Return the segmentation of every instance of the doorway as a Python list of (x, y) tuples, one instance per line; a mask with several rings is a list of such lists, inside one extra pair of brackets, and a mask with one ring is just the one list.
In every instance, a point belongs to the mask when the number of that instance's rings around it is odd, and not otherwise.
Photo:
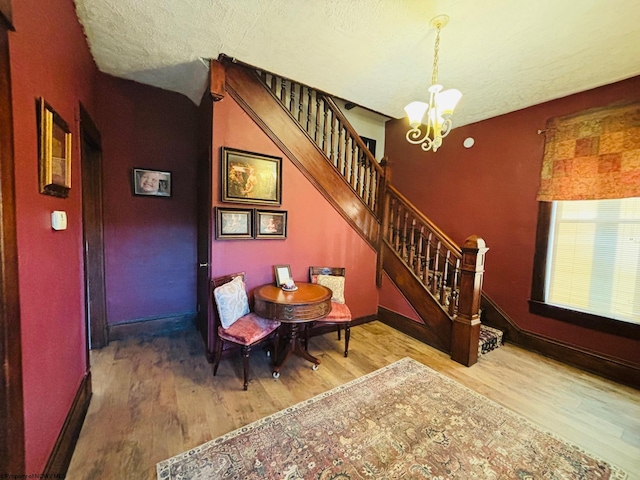
[[(87, 350), (102, 348), (108, 344), (104, 255), (103, 206), (103, 173), (101, 139), (100, 133), (85, 108), (80, 104), (80, 113), (82, 188), (83, 234), (85, 286), (85, 313), (87, 333)], [(87, 351), (87, 362), (89, 362), (89, 356)]]

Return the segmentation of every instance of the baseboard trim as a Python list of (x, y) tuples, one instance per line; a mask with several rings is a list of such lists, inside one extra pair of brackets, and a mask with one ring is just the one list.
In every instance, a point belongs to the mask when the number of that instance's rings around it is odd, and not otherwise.
[(195, 324), (197, 313), (188, 313), (170, 316), (166, 316), (137, 319), (108, 326), (108, 340), (111, 341), (124, 339), (139, 335), (151, 335), (164, 334), (182, 330), (193, 327)]
[(408, 335), (417, 340), (450, 355), (451, 352), (443, 350), (436, 345), (431, 340), (434, 334), (428, 331), (429, 327), (425, 324), (414, 320), (410, 318), (381, 306), (378, 307), (378, 320), (387, 325), (399, 331)]
[(88, 372), (84, 377), (76, 393), (75, 397), (50, 456), (45, 467), (42, 478), (64, 478), (67, 472), (86, 414), (88, 410), (92, 393), (91, 372)]
[(640, 365), (629, 362), (573, 345), (569, 344), (522, 329), (494, 302), (483, 293), (481, 305), (482, 313), (482, 323), (504, 331), (504, 342), (511, 343), (574, 367), (595, 374), (613, 381), (640, 389)]
[[(336, 331), (338, 324), (328, 325), (316, 324), (311, 330), (309, 334), (311, 338), (312, 337), (325, 334), (331, 332)], [(371, 315), (360, 317), (351, 321), (351, 327), (360, 325), (374, 321), (377, 319), (377, 315), (373, 314), (375, 315)]]

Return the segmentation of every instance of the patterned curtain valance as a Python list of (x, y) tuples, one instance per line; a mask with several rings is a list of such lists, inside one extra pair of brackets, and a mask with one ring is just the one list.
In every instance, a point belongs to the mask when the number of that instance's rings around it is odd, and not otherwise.
[(633, 197), (640, 197), (640, 102), (621, 106), (616, 106), (582, 112), (574, 115), (552, 118), (547, 122), (545, 147), (538, 201), (611, 199)]

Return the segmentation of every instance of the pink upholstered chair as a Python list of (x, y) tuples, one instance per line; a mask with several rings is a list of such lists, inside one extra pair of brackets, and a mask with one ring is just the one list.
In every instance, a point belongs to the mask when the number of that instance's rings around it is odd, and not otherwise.
[[(338, 332), (338, 340), (340, 340), (341, 334), (341, 329), (344, 325), (345, 333), (345, 343), (344, 356), (347, 357), (350, 337), (350, 328), (352, 317), (349, 307), (345, 303), (344, 294), (345, 268), (341, 267), (329, 267), (311, 266), (309, 269), (310, 282), (323, 285), (331, 289), (333, 294), (331, 301), (332, 310), (326, 317), (316, 321), (315, 325), (336, 325)], [(308, 339), (308, 330), (307, 332), (307, 341)]]
[(248, 298), (246, 291), (244, 272), (224, 276), (212, 279), (212, 297), (215, 308), (214, 315), (217, 338), (213, 373), (215, 377), (222, 356), (223, 344), (227, 342), (241, 347), (243, 360), (244, 390), (248, 390), (249, 364), (249, 359), (251, 348), (272, 336), (276, 336), (277, 345), (277, 332), (281, 322), (263, 318), (250, 312)]

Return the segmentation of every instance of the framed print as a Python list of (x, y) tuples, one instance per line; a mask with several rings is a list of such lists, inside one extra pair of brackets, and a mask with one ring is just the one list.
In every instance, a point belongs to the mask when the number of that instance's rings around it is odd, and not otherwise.
[(229, 208), (216, 207), (216, 232), (215, 237), (218, 240), (233, 239), (253, 239), (253, 209)]
[(260, 239), (282, 239), (286, 238), (287, 230), (287, 211), (256, 210), (255, 221), (255, 238)]
[(281, 205), (282, 167), (282, 158), (254, 153), (222, 147), (221, 176), (221, 202), (260, 204), (269, 205)]
[(288, 283), (293, 280), (291, 273), (290, 265), (274, 265), (274, 271), (276, 283), (277, 288), (283, 285)]
[(133, 168), (133, 191), (134, 195), (167, 197), (171, 197), (172, 191), (171, 172), (154, 170), (141, 168)]
[(67, 124), (41, 96), (38, 100), (37, 116), (38, 120), (38, 136), (40, 193), (66, 198), (71, 187), (71, 148), (72, 136)]

